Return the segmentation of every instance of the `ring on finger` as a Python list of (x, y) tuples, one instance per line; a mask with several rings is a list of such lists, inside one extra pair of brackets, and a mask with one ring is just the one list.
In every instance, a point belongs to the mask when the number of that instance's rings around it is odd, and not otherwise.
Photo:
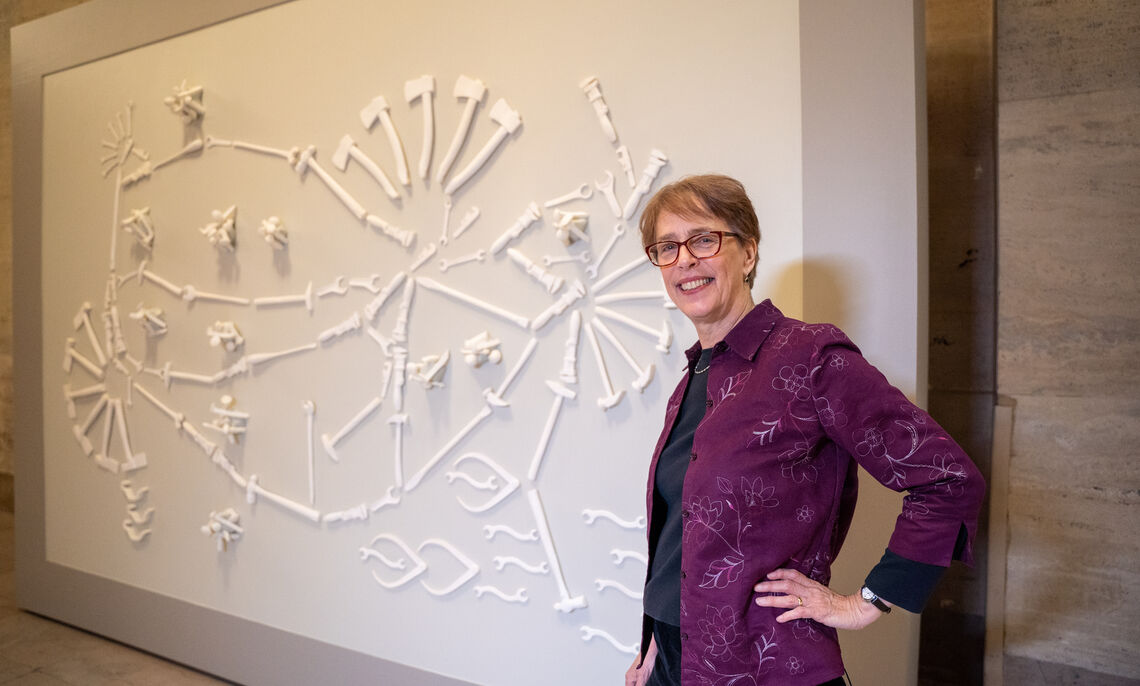
[(798, 606), (802, 607), (804, 603), (803, 598), (799, 596), (796, 596)]

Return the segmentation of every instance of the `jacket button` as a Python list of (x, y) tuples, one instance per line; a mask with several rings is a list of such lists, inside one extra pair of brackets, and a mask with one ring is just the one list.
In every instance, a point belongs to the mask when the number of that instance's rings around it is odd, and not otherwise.
[(711, 408), (713, 405), (713, 401), (710, 399), (706, 399), (706, 408)]
[(683, 518), (687, 518), (690, 516), (690, 512), (687, 510), (683, 510), (681, 514)]
[(685, 579), (687, 578), (687, 574), (683, 571), (680, 572), (680, 577), (681, 579)]
[(717, 352), (722, 352), (727, 349), (727, 345), (723, 340), (714, 346), (714, 350)]
[(694, 451), (692, 451), (689, 456), (691, 461), (695, 461), (697, 458), (697, 453)]
[(688, 639), (688, 634), (686, 633), (681, 633), (680, 637), (682, 641), (687, 641)]

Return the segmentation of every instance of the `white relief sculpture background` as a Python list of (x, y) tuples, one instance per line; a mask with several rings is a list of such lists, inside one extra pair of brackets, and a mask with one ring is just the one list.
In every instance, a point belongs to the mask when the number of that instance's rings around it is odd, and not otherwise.
[[(45, 360), (61, 350), (63, 363), (45, 363), (45, 429), (49, 559), (402, 663), (477, 681), (528, 683), (508, 657), (537, 650), (617, 675), (636, 650), (645, 563), (644, 470), (693, 332), (671, 305), (640, 247), (636, 218), (648, 195), (678, 174), (669, 151), (679, 149), (687, 173), (716, 169), (687, 131), (643, 124), (657, 105), (620, 109), (604, 65), (584, 58), (575, 77), (520, 80), (497, 67), (424, 71), (414, 63), (338, 74), (336, 105), (293, 106), (320, 93), (248, 81), (205, 66), (192, 36), (183, 55), (127, 77), (115, 75), (121, 56), (45, 88)], [(266, 59), (263, 74), (303, 73)], [(480, 626), (499, 637), (478, 651)], [(100, 123), (67, 129), (50, 122)], [(453, 642), (469, 652), (447, 658)]]

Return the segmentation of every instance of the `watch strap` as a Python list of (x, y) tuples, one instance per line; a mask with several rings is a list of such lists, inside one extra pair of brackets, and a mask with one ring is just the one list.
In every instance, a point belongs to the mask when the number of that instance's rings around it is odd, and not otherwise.
[(870, 589), (865, 584), (860, 590), (860, 594), (862, 598), (884, 613), (890, 613), (892, 608), (884, 602)]

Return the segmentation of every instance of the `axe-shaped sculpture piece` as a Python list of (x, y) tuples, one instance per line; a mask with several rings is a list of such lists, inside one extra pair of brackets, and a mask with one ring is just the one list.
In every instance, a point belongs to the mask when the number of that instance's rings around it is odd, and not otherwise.
[(433, 96), (435, 89), (435, 78), (430, 75), (425, 75), (405, 82), (404, 95), (410, 106), (415, 100), (420, 99), (423, 110), (423, 142), (418, 169), (419, 176), (426, 181), (428, 176), (434, 142), (434, 123)]
[(437, 183), (442, 183), (454, 162), (468, 135), (476, 107), (484, 98), (486, 91), (486, 86), (480, 80), (461, 75), (457, 79), (454, 89), (453, 94), (458, 100), (464, 101), (464, 107), (461, 118), (448, 150), (437, 169), (435, 179)]
[(402, 143), (391, 119), (389, 111), (389, 105), (383, 96), (377, 96), (360, 111), (360, 119), (366, 130), (370, 130), (376, 121), (380, 121), (387, 137), (397, 164), (397, 174), (402, 184), (406, 186), (410, 185), (410, 178), (405, 154)]
[(450, 180), (444, 190), (445, 195), (452, 195), (481, 169), (498, 147), (504, 142), (507, 137), (515, 132), (522, 124), (521, 116), (504, 99), (500, 99), (491, 107), (490, 118), (499, 126), (480, 151), (464, 170)]
[(341, 171), (346, 171), (349, 158), (357, 161), (376, 181), (382, 187), (389, 198), (395, 200), (399, 198), (399, 192), (383, 170), (357, 146), (351, 135), (346, 134), (341, 139), (331, 161), (334, 166)]

